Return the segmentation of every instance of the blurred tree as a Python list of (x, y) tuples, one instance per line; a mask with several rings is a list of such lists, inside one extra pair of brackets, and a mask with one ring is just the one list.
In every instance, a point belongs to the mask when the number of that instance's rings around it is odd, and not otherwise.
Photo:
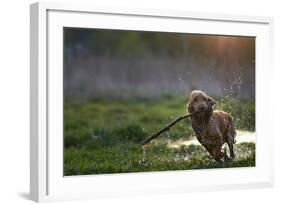
[(255, 38), (242, 37), (210, 35), (190, 34), (180, 34), (176, 33), (154, 32), (124, 31), (116, 30), (83, 29), (66, 28), (64, 33), (65, 45), (68, 46), (73, 46), (78, 43), (87, 48), (90, 49), (93, 55), (106, 55), (115, 56), (113, 55), (128, 57), (133, 56), (158, 55), (163, 56), (178, 57), (191, 56), (196, 60), (203, 63), (210, 59), (214, 59), (218, 62), (224, 61), (228, 58), (234, 58), (243, 63), (251, 63), (255, 61)]

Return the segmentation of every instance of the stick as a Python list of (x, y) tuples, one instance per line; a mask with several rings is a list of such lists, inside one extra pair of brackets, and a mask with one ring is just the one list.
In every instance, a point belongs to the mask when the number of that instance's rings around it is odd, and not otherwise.
[(195, 113), (192, 113), (188, 114), (179, 116), (173, 121), (168, 124), (164, 127), (159, 130), (148, 137), (142, 142), (142, 145), (144, 145), (151, 141), (152, 140), (157, 137), (162, 133), (166, 131), (167, 131), (178, 122), (193, 115)]

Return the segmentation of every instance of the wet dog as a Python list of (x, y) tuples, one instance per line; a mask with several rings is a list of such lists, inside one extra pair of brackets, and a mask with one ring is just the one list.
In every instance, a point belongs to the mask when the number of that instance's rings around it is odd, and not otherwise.
[[(217, 103), (204, 92), (199, 90), (195, 90), (190, 94), (189, 101), (187, 104), (187, 109), (189, 113), (194, 113), (191, 118), (192, 127), (195, 133), (197, 140), (203, 145), (213, 158), (217, 161), (227, 160), (231, 160), (235, 158), (233, 147), (235, 143), (235, 139), (236, 133), (233, 122), (232, 117), (227, 113), (219, 110), (213, 111), (213, 106)], [(230, 151), (230, 156), (228, 156), (226, 152), (222, 152), (222, 147), (226, 142), (228, 146)]]

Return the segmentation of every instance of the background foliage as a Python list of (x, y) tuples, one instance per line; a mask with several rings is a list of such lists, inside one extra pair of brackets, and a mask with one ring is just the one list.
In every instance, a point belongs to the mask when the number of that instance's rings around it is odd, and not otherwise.
[(197, 145), (183, 146), (177, 149), (169, 147), (169, 143), (179, 139), (188, 140), (192, 138), (193, 132), (188, 119), (180, 123), (146, 147), (142, 147), (140, 143), (143, 139), (172, 120), (178, 115), (184, 114), (186, 110), (187, 97), (192, 89), (202, 89), (217, 100), (216, 108), (230, 113), (234, 118), (236, 128), (255, 132), (255, 37), (245, 37), (171, 33), (90, 29), (64, 28), (64, 175), (70, 175), (171, 170), (228, 167), (255, 166), (255, 143), (244, 143), (234, 146), (239, 156), (234, 162), (216, 163), (202, 147)]

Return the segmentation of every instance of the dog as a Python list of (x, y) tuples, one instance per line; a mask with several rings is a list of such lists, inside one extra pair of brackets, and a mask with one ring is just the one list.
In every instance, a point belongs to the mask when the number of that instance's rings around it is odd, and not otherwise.
[[(191, 119), (192, 127), (195, 133), (197, 139), (216, 161), (233, 160), (235, 157), (233, 146), (235, 143), (235, 139), (236, 133), (232, 117), (227, 113), (219, 110), (213, 111), (213, 107), (216, 103), (215, 100), (210, 97), (204, 92), (200, 90), (195, 90), (191, 92), (187, 105), (187, 109), (189, 113), (193, 113)], [(227, 153), (222, 151), (222, 147), (226, 142), (228, 146), (230, 151), (230, 157), (228, 157)]]

